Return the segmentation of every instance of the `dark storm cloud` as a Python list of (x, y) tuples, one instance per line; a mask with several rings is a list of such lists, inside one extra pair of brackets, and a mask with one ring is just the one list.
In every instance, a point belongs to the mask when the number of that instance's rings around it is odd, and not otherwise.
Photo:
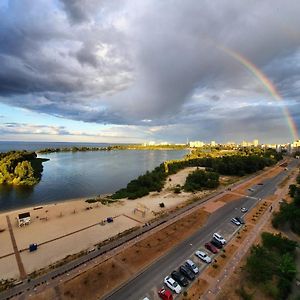
[[(177, 124), (185, 124), (193, 129), (185, 129), (192, 136), (196, 135), (197, 129), (191, 127), (195, 123), (206, 132), (215, 134), (227, 117), (236, 126), (245, 112), (239, 103), (245, 102), (248, 111), (260, 124), (259, 113), (264, 106), (263, 101), (273, 101), (267, 90), (247, 68), (224, 51), (224, 47), (241, 53), (267, 74), (284, 97), (287, 104), (300, 96), (299, 48), (300, 2), (295, 0), (281, 1), (217, 1), (145, 1), (130, 0), (122, 1), (75, 0), (45, 1), (15, 0), (8, 2), (8, 9), (0, 8), (0, 99), (7, 104), (66, 118), (88, 122), (156, 126), (167, 126), (170, 137)], [(254, 100), (261, 102), (254, 107), (250, 106)], [(233, 114), (234, 109), (242, 111), (240, 115)], [(272, 124), (272, 117), (263, 120)], [(241, 127), (246, 132), (250, 126)]]
[(87, 12), (85, 9), (85, 5), (86, 5), (88, 1), (76, 0), (61, 0), (61, 1), (63, 4), (66, 12), (71, 21), (75, 23), (79, 23), (90, 20)]

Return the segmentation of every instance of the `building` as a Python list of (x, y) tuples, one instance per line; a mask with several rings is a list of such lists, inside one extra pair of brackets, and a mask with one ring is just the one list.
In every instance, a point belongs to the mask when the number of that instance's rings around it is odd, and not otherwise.
[(199, 148), (204, 146), (204, 142), (200, 141), (190, 141), (189, 143), (189, 147), (195, 148)]
[(215, 147), (216, 146), (216, 142), (215, 141), (211, 141), (211, 145), (210, 143), (211, 147)]
[(300, 140), (297, 140), (295, 141), (291, 144), (288, 145), (288, 153), (291, 154), (295, 153), (296, 152), (300, 152)]
[(259, 143), (258, 139), (254, 139), (256, 140), (253, 140), (253, 146), (257, 147), (259, 144)]
[(29, 225), (31, 220), (30, 214), (29, 212), (25, 212), (25, 213), (18, 214), (18, 219), (17, 217), (18, 222), (18, 226), (21, 227), (27, 225)]

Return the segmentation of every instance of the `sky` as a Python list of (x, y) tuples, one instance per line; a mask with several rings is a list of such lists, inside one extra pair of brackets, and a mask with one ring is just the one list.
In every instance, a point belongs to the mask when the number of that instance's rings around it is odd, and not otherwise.
[[(300, 128), (300, 0), (246, 0), (216, 1), (172, 0), (157, 1), (149, 0), (0, 0), (0, 140), (138, 143), (150, 141), (180, 143), (192, 140), (227, 142), (258, 139), (266, 143), (281, 143), (290, 142), (297, 138), (295, 128)], [(264, 76), (277, 93), (273, 95), (257, 73)], [(243, 58), (254, 66), (255, 71), (241, 61), (237, 57)]]

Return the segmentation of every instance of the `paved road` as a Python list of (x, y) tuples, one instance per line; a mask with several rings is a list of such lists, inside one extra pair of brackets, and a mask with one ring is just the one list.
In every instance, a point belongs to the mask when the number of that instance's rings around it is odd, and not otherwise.
[[(273, 178), (262, 181), (264, 185), (256, 185), (252, 187), (254, 191), (249, 193), (249, 197), (243, 197), (236, 201), (227, 204), (219, 209), (210, 216), (205, 226), (203, 227), (189, 238), (174, 248), (166, 255), (154, 263), (143, 272), (109, 296), (102, 299), (111, 300), (119, 300), (128, 299), (137, 300), (147, 296), (151, 299), (156, 298), (156, 292), (158, 288), (163, 285), (163, 278), (179, 267), (186, 259), (193, 256), (194, 251), (200, 247), (211, 238), (213, 232), (220, 231), (229, 226), (231, 226), (234, 232), (234, 225), (229, 224), (229, 220), (233, 217), (240, 215), (240, 208), (245, 207), (250, 208), (256, 204), (259, 198), (263, 198), (274, 194), (279, 183), (280, 183), (286, 178), (290, 171), (283, 170), (283, 171)], [(289, 170), (293, 169), (297, 165), (298, 161), (293, 160), (289, 166)], [(196, 259), (193, 260), (198, 262)]]

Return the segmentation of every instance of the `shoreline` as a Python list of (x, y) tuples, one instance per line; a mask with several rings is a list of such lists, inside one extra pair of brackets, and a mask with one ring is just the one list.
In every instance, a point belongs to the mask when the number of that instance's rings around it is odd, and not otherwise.
[(41, 207), (46, 208), (44, 207), (54, 206), (62, 204), (69, 202), (77, 202), (84, 201), (85, 203), (85, 200), (99, 196), (101, 197), (105, 197), (109, 195), (112, 195), (112, 193), (107, 193), (105, 194), (95, 195), (83, 197), (74, 198), (62, 199), (57, 201), (41, 203), (37, 203), (37, 204), (33, 206), (31, 203), (29, 206), (21, 206), (17, 208), (14, 208), (6, 210), (0, 210), (0, 216), (4, 214), (12, 214), (16, 212), (24, 209), (33, 210), (37, 207)]

